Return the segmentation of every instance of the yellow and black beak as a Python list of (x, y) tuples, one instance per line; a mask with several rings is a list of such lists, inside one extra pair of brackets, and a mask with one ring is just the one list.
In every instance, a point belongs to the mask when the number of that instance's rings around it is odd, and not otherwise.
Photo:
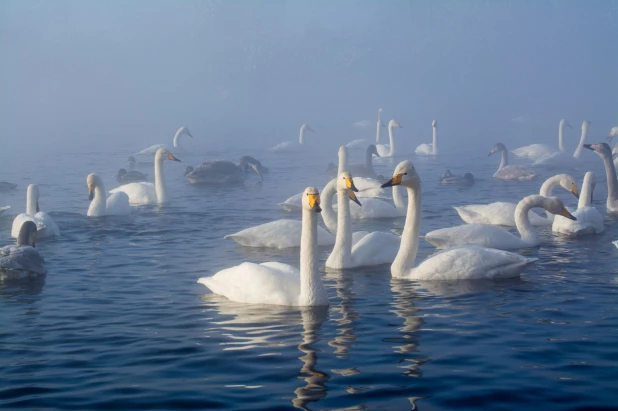
[(576, 184), (573, 184), (572, 187), (571, 191), (577, 199), (578, 197), (579, 199), (579, 194), (578, 189)]
[(308, 202), (311, 209), (316, 212), (321, 212), (322, 210), (320, 206), (320, 201), (319, 194), (307, 194), (308, 196)]
[(392, 179), (381, 185), (381, 188), (385, 188), (394, 186), (399, 185), (401, 184), (402, 178), (404, 174), (395, 174)]
[(362, 205), (358, 199), (354, 191), (350, 190), (349, 191), (349, 198), (354, 202), (360, 206), (362, 207)]
[(177, 162), (181, 162), (181, 160), (177, 158), (171, 153), (168, 152), (168, 160), (177, 161)]
[(94, 197), (94, 193), (95, 189), (94, 185), (88, 185), (89, 197), (88, 197), (90, 201), (92, 201)]
[(561, 216), (565, 217), (574, 221), (575, 221), (578, 219), (572, 215), (567, 209), (563, 207), (560, 213)]
[(346, 186), (346, 187), (352, 191), (357, 192), (359, 191), (355, 186), (352, 178), (350, 176), (349, 178), (345, 178)]

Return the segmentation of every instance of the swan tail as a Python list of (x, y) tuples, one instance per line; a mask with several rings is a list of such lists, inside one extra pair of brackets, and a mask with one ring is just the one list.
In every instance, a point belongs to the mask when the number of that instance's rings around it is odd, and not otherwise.
[(467, 209), (463, 207), (454, 207), (455, 211), (456, 210), (463, 221), (469, 224), (473, 223), (481, 217), (481, 215), (473, 211)]
[(538, 261), (538, 258), (527, 258), (522, 261), (493, 268), (487, 272), (488, 278), (507, 278), (519, 276), (528, 266)]

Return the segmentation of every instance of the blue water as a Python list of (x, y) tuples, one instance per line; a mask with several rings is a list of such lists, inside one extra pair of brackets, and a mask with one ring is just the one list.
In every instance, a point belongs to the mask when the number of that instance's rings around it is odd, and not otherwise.
[[(25, 209), (25, 189), (29, 183), (39, 183), (41, 209), (50, 213), (62, 230), (62, 237), (38, 243), (49, 272), (44, 280), (0, 284), (0, 409), (62, 410), (309, 409), (490, 409), (519, 410), (523, 407), (547, 410), (616, 409), (618, 372), (618, 251), (610, 242), (618, 238), (618, 218), (607, 215), (605, 233), (575, 240), (560, 238), (545, 229), (541, 246), (520, 252), (541, 259), (515, 280), (462, 282), (419, 282), (391, 279), (389, 265), (341, 272), (322, 270), (331, 303), (328, 309), (297, 309), (236, 304), (213, 294), (195, 280), (244, 261), (278, 261), (298, 265), (298, 250), (245, 249), (222, 237), (240, 229), (279, 218), (301, 218), (278, 210), (275, 204), (313, 184), (321, 189), (328, 180), (323, 171), (327, 163), (336, 159), (334, 149), (287, 156), (230, 150), (179, 155), (184, 163), (165, 163), (172, 204), (164, 207), (139, 207), (128, 217), (87, 218), (87, 173), (99, 172), (109, 190), (115, 186), (114, 175), (127, 156), (124, 150), (95, 153), (69, 149), (35, 158), (35, 167), (24, 163), (21, 156), (3, 156), (0, 179), (20, 184), (17, 192), (0, 195), (0, 205), (12, 205), (12, 215), (0, 217), (0, 244), (9, 244), (12, 216)], [(557, 172), (541, 171), (538, 179), (529, 182), (507, 183), (491, 179), (500, 159), (486, 156), (488, 148), (429, 160), (408, 155), (378, 162), (377, 169), (387, 176), (399, 160), (412, 158), (423, 180), (423, 232), (462, 223), (452, 205), (514, 200), (538, 191), (541, 181)], [(253, 154), (272, 170), (261, 184), (252, 175), (244, 185), (231, 187), (194, 187), (182, 175), (183, 166), (218, 157), (233, 159), (242, 154)], [(586, 170), (595, 170), (598, 182), (593, 205), (604, 211), (606, 187), (601, 161), (594, 153), (584, 152), (580, 169), (567, 170), (580, 182)], [(440, 186), (436, 180), (448, 166), (456, 175), (470, 170), (477, 178), (476, 186), (464, 189)], [(403, 227), (403, 219), (355, 222), (355, 229), (394, 229)], [(568, 206), (576, 206), (576, 199), (563, 189), (554, 191)], [(423, 241), (417, 261), (425, 258), (435, 250)], [(322, 263), (327, 259), (328, 249), (322, 249)], [(360, 163), (361, 154), (351, 154)]]

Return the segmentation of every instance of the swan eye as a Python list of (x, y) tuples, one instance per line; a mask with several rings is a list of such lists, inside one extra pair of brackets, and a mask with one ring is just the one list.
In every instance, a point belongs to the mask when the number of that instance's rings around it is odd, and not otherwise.
[(404, 175), (408, 175), (407, 171), (406, 173), (405, 171)]

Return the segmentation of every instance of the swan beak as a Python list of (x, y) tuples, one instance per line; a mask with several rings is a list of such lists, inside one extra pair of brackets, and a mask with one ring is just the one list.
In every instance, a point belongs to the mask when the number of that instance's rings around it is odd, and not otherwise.
[(565, 217), (574, 221), (577, 221), (577, 218), (572, 215), (567, 209), (563, 207), (560, 213), (561, 216)]
[(347, 178), (345, 179), (346, 183), (346, 187), (354, 192), (358, 192), (359, 191), (355, 186), (352, 178)]
[(37, 213), (41, 211), (40, 210), (38, 200), (36, 202), (36, 211)]
[(177, 161), (177, 162), (181, 162), (181, 160), (177, 158), (171, 153), (168, 152), (168, 160)]
[(94, 198), (94, 193), (95, 187), (92, 185), (88, 185), (89, 195), (89, 199), (91, 202)]
[(263, 180), (263, 176), (261, 172), (256, 164), (250, 164), (250, 165), (254, 171), (258, 174), (261, 180), (262, 182)]
[(397, 174), (391, 179), (387, 182), (381, 185), (381, 188), (385, 188), (390, 187), (397, 185), (400, 185), (402, 180), (403, 174)]
[(576, 184), (573, 184), (572, 187), (571, 192), (576, 196), (574, 197), (579, 198), (579, 194), (578, 189)]
[(362, 205), (358, 199), (354, 191), (350, 190), (349, 193), (349, 198), (358, 205), (362, 207)]
[(319, 206), (320, 202), (319, 194), (307, 194), (308, 196), (308, 200), (310, 208), (314, 211), (318, 213), (322, 211), (321, 207)]

